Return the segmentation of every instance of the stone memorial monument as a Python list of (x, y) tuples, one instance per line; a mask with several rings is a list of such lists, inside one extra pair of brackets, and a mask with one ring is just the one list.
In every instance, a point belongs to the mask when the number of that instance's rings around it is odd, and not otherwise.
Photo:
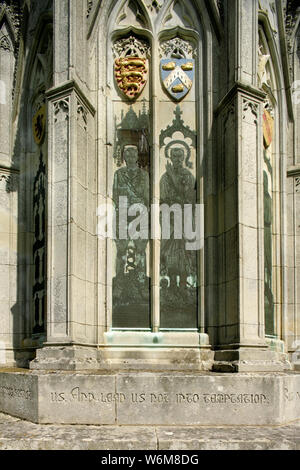
[(300, 418), (300, 119), (300, 12), (296, 0), (160, 0), (0, 0), (0, 411), (37, 423), (137, 425), (280, 425)]

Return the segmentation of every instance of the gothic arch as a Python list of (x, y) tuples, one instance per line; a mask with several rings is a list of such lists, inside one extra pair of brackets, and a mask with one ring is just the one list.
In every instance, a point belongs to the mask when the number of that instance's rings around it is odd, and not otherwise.
[[(139, 9), (136, 9), (136, 1), (127, 1), (121, 3), (112, 2), (105, 6), (107, 15), (102, 24), (103, 30), (98, 23), (98, 53), (99, 57), (98, 80), (107, 83), (108, 99), (104, 98), (103, 90), (99, 91), (100, 108), (107, 111), (99, 118), (100, 138), (109, 145), (99, 144), (98, 157), (103, 168), (103, 155), (106, 155), (106, 181), (99, 173), (99, 177), (105, 186), (102, 190), (109, 199), (113, 197), (112, 180), (117, 171), (118, 165), (124, 165), (122, 145), (128, 144), (124, 126), (133, 118), (135, 124), (139, 120), (149, 120), (149, 127), (146, 134), (151, 155), (149, 159), (151, 168), (150, 178), (153, 189), (159, 186), (159, 181), (165, 170), (165, 145), (168, 149), (168, 141), (160, 141), (159, 137), (165, 128), (172, 128), (172, 121), (174, 128), (174, 137), (177, 141), (184, 138), (177, 136), (175, 130), (178, 125), (177, 132), (189, 128), (193, 137), (183, 136), (190, 143), (181, 144), (192, 146), (190, 163), (194, 171), (193, 176), (198, 182), (196, 199), (204, 202), (205, 160), (210, 158), (212, 152), (211, 141), (208, 143), (213, 117), (213, 91), (216, 91), (216, 83), (212, 84), (213, 80), (212, 68), (213, 58), (213, 34), (205, 5), (201, 8), (190, 2), (167, 1), (163, 2), (139, 2)], [(132, 41), (141, 42), (140, 47), (150, 49), (145, 58), (149, 64), (147, 82), (145, 86), (133, 100), (118, 89), (118, 85), (114, 76), (116, 72), (115, 63), (117, 59), (114, 49), (117, 42), (123, 40), (123, 47), (132, 36)], [(186, 95), (186, 101), (180, 96), (178, 100), (174, 94), (166, 89), (161, 74), (163, 55), (160, 51), (163, 44), (170, 43), (177, 38), (186, 49), (187, 53), (175, 59), (189, 61), (194, 64), (190, 83), (190, 89)], [(199, 271), (197, 275), (200, 301), (191, 326), (204, 329), (203, 299), (204, 295), (204, 253), (199, 254)], [(112, 324), (112, 295), (106, 291), (106, 324), (109, 329)], [(113, 243), (107, 242), (107, 262), (114, 264), (113, 257)], [(157, 314), (152, 308), (152, 327), (157, 328)], [(115, 152), (115, 146), (123, 139), (117, 158)], [(147, 265), (154, 272), (153, 259), (148, 259)], [(99, 242), (101, 252), (99, 257), (103, 256), (103, 242)], [(107, 42), (103, 41), (103, 31), (107, 31)], [(91, 34), (90, 38), (91, 50), (95, 36)], [(142, 168), (149, 168), (149, 165), (141, 162)], [(112, 280), (107, 277), (107, 286), (111, 285)], [(195, 110), (188, 113), (188, 104)], [(151, 179), (156, 171), (156, 183)], [(138, 57), (140, 52), (134, 52), (133, 56)], [(176, 57), (174, 50), (169, 57)], [(159, 305), (155, 305), (154, 309), (159, 310)], [(122, 55), (122, 46), (118, 54)], [(164, 123), (160, 117), (164, 115)], [(155, 197), (159, 199), (159, 192)], [(109, 270), (108, 277), (112, 275)]]

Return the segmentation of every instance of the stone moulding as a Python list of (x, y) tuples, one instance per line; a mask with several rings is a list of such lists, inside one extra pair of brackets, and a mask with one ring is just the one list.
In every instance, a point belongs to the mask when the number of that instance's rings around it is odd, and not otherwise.
[(54, 423), (65, 424), (121, 425), (179, 425), (183, 426), (228, 425), (234, 426), (257, 425), (281, 425), (300, 418), (300, 373), (253, 373), (230, 375), (206, 373), (146, 372), (114, 372), (108, 373), (82, 372), (70, 373), (50, 371), (51, 373), (23, 371), (14, 372), (2, 370), (0, 374), (0, 411), (24, 419), (38, 423), (50, 424)]
[(59, 101), (64, 100), (74, 91), (80, 99), (82, 103), (80, 104), (84, 104), (89, 113), (93, 116), (95, 115), (96, 111), (94, 107), (85, 95), (79, 86), (74, 80), (70, 80), (56, 87), (51, 88), (46, 92), (46, 96), (49, 101)]
[(242, 95), (244, 100), (251, 102), (255, 102), (252, 104), (258, 104), (254, 101), (263, 102), (267, 96), (265, 92), (255, 87), (238, 82), (237, 82), (222, 99), (219, 104), (215, 111), (215, 115), (217, 116), (222, 113), (224, 109), (230, 105), (234, 99), (238, 94)]

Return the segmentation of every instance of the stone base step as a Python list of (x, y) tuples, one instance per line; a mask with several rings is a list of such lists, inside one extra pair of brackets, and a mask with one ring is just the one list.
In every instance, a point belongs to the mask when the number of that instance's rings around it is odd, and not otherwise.
[(12, 370), (0, 370), (0, 411), (22, 419), (41, 424), (85, 425), (156, 426), (259, 426), (285, 425), (300, 418), (300, 372), (270, 373), (241, 373), (229, 374), (223, 373), (166, 371), (157, 373), (144, 371), (92, 371), (80, 372)]
[(35, 424), (12, 417), (8, 415), (0, 414), (0, 450), (120, 450), (232, 450), (300, 450), (300, 420), (287, 426), (245, 427), (172, 427), (110, 426), (62, 425), (43, 425)]

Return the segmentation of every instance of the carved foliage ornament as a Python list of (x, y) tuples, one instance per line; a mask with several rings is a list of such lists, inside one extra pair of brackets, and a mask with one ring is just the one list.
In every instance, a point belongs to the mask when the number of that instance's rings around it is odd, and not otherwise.
[(130, 37), (121, 39), (115, 42), (113, 49), (115, 55), (114, 72), (115, 79), (119, 89), (126, 98), (133, 100), (140, 95), (146, 84), (148, 76), (148, 56), (150, 48), (146, 41), (138, 39), (131, 35)]
[(162, 58), (160, 64), (160, 75), (163, 86), (170, 96), (177, 101), (181, 100), (185, 97), (192, 87), (194, 78), (195, 60), (194, 61), (195, 53), (195, 49), (191, 43), (180, 38), (175, 38), (161, 44), (160, 49), (161, 56)]

